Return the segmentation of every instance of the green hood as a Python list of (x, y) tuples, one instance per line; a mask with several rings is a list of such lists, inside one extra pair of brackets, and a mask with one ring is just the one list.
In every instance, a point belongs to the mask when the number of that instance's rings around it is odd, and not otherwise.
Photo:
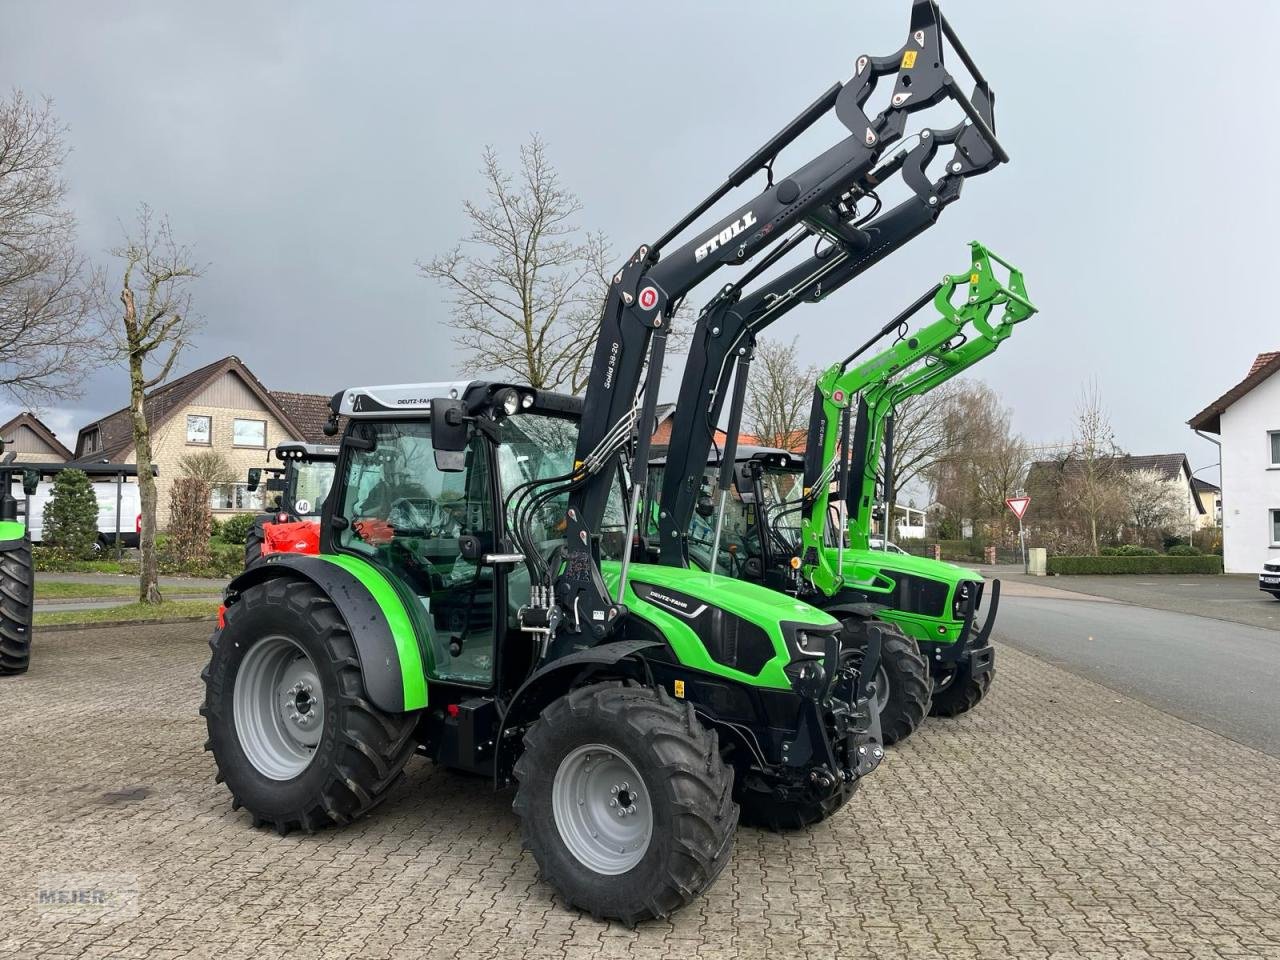
[[(784, 671), (793, 655), (788, 645), (788, 630), (833, 631), (840, 627), (838, 619), (807, 603), (757, 584), (699, 570), (648, 564), (632, 564), (624, 601), (631, 613), (657, 627), (682, 665), (741, 684), (784, 690), (791, 688), (791, 681)], [(769, 647), (769, 655), (747, 670), (719, 660), (695, 624), (707, 607), (723, 611), (761, 630)], [(677, 617), (668, 603), (665, 607), (637, 595), (637, 586), (648, 595), (647, 586), (682, 595), (693, 610)], [(603, 578), (615, 596), (621, 567), (615, 561), (601, 563)]]
[[(846, 582), (858, 578), (854, 569), (860, 564), (888, 572), (896, 572), (945, 582), (953, 584), (967, 580), (983, 582), (985, 578), (976, 571), (951, 563), (928, 558), (882, 550), (845, 548), (844, 553), (844, 574)], [(833, 568), (838, 562), (838, 551), (833, 547), (826, 551)]]

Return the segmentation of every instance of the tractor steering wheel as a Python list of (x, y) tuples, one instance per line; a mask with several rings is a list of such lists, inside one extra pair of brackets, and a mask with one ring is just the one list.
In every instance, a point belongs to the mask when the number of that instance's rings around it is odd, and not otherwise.
[(398, 535), (424, 536), (430, 533), (438, 512), (438, 503), (427, 497), (399, 497), (391, 503), (386, 519), (396, 530)]

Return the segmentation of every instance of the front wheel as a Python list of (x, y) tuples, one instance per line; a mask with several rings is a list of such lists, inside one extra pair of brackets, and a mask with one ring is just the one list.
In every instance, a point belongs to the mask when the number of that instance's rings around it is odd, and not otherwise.
[(876, 676), (875, 704), (879, 712), (883, 743), (888, 746), (906, 739), (923, 721), (930, 711), (932, 686), (928, 665), (915, 640), (904, 633), (894, 625), (878, 621), (873, 624), (880, 629), (882, 639), (879, 663)]
[(720, 757), (716, 733), (703, 726), (688, 703), (678, 703), (661, 690), (602, 684), (574, 690), (550, 704), (525, 734), (524, 751), (515, 767), (518, 788), (514, 803), (525, 847), (531, 850), (543, 877), (571, 904), (599, 918), (617, 919), (630, 926), (649, 918), (664, 917), (696, 898), (710, 886), (729, 860), (739, 812), (732, 798), (733, 774)]
[(211, 661), (203, 673), (207, 696), (200, 712), (206, 717), (209, 738), (205, 747), (213, 752), (220, 782), (224, 780), (233, 797), (233, 808), (246, 807), (256, 826), (266, 824), (283, 833), (299, 828), (309, 831), (331, 823), (347, 823), (382, 802), (414, 751), (415, 714), (382, 712), (365, 699), (362, 669), (350, 633), (331, 600), (312, 583), (281, 577), (246, 589), (238, 601), (225, 609), (225, 627), (213, 634)]
[(946, 673), (935, 676), (930, 716), (954, 718), (975, 708), (988, 693), (992, 683), (994, 671), (988, 670), (975, 675), (968, 657), (964, 657)]
[(31, 547), (24, 539), (16, 548), (0, 553), (0, 676), (25, 674), (29, 667), (31, 651), (31, 635), (33, 608), (33, 581)]
[(264, 524), (269, 521), (271, 517), (258, 517), (246, 533), (245, 544), (245, 570), (262, 560), (263, 546), (265, 538), (264, 529)]

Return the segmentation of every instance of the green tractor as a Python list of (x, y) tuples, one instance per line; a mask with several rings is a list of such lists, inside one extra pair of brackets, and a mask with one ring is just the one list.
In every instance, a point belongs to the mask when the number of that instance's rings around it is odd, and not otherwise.
[[(728, 862), (739, 819), (777, 828), (813, 824), (840, 809), (883, 757), (873, 695), (880, 632), (873, 628), (851, 637), (835, 617), (791, 595), (698, 570), (649, 563), (635, 536), (670, 323), (688, 292), (723, 267), (775, 263), (822, 240), (794, 269), (828, 276), (832, 290), (929, 226), (966, 176), (1008, 160), (991, 127), (991, 93), (932, 0), (913, 0), (908, 38), (891, 56), (858, 58), (852, 80), (832, 86), (652, 244), (640, 245), (612, 278), (602, 310), (585, 396), (581, 400), (522, 385), (473, 381), (348, 389), (332, 398), (332, 428), (346, 416), (333, 485), (321, 516), (320, 554), (272, 553), (229, 584), (204, 675), (208, 746), (236, 807), (282, 832), (348, 823), (383, 802), (413, 754), (515, 787), (514, 811), (541, 874), (570, 905), (627, 923), (667, 915), (705, 891)], [(882, 154), (904, 134), (908, 116), (947, 100), (963, 110), (965, 120), (892, 159)], [(774, 178), (777, 155), (830, 114), (845, 127), (844, 137), (787, 175)], [(912, 199), (880, 216), (876, 190), (900, 170), (912, 186)], [(751, 200), (709, 223), (700, 222), (721, 200), (759, 174), (768, 180)], [(976, 78), (970, 98), (942, 63), (949, 46)], [(941, 143), (956, 148), (943, 181), (920, 180)], [(884, 108), (868, 117), (867, 102), (883, 79), (893, 84)], [(760, 275), (751, 267), (736, 288)]]
[[(34, 601), (34, 579), (30, 536), (24, 521), (19, 518), (18, 501), (12, 489), (16, 467), (11, 466), (14, 454), (4, 454), (4, 441), (0, 439), (0, 677), (26, 673), (30, 665), (32, 624)], [(27, 469), (20, 472), (23, 493), (29, 496), (36, 492), (40, 475), (33, 470)]]
[[(976, 571), (891, 549), (883, 518), (893, 494), (876, 495), (884, 476), (892, 476), (892, 413), (904, 399), (929, 392), (993, 353), (1036, 308), (1028, 301), (1022, 274), (978, 243), (971, 244), (971, 270), (945, 278), (850, 357), (824, 372), (816, 386), (806, 454), (779, 449), (737, 446), (733, 429), (724, 450), (710, 457), (698, 514), (690, 525), (688, 554), (698, 566), (736, 576), (791, 592), (844, 619), (880, 624), (882, 642), (875, 688), (884, 742), (890, 745), (908, 736), (928, 714), (953, 717), (974, 707), (986, 695), (994, 672), (994, 651), (988, 643), (998, 607), (999, 581), (989, 587)], [(907, 331), (907, 320), (932, 300), (941, 317), (915, 331)], [(891, 332), (898, 336), (893, 346), (854, 367), (852, 362)], [(655, 515), (664, 463), (651, 472)], [(884, 530), (880, 539), (873, 539), (873, 517), (879, 507)], [(850, 437), (850, 414), (857, 399), (857, 418)], [(985, 598), (988, 602), (981, 625), (975, 620)], [(1007, 282), (998, 278), (995, 265), (1008, 269)], [(830, 502), (833, 484), (839, 503)]]
[(564, 479), (586, 475), (573, 465), (582, 401), (533, 389), (478, 382), (348, 390), (338, 400), (349, 421), (318, 555), (272, 554), (237, 578), (228, 590), (205, 679), (208, 744), (237, 807), (282, 832), (349, 822), (380, 803), (415, 751), (445, 766), (518, 785), (514, 809), (543, 874), (570, 902), (599, 915), (633, 921), (671, 911), (706, 887), (726, 864), (738, 818), (800, 826), (837, 810), (882, 756), (866, 686), (875, 652), (843, 648), (837, 620), (803, 602), (766, 588), (692, 571), (628, 562), (624, 476), (614, 460), (597, 542), (600, 574), (626, 611), (625, 630), (597, 641), (594, 628), (624, 614), (583, 615), (582, 634), (556, 637), (529, 616), (546, 592), (544, 573), (569, 566), (564, 545), (569, 498)]
[(269, 511), (258, 516), (246, 535), (245, 546), (245, 567), (249, 567), (262, 559), (264, 544), (273, 525), (309, 521), (318, 523), (332, 483), (339, 449), (336, 444), (317, 444), (286, 440), (275, 447), (274, 454), (283, 466), (268, 468), (253, 467), (248, 470), (247, 489), (252, 492), (261, 488), (268, 497), (274, 496), (275, 502), (267, 504)]

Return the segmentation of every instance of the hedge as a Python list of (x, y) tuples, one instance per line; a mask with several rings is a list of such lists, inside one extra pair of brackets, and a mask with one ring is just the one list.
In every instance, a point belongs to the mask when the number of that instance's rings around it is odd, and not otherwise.
[(1047, 563), (1047, 572), (1051, 575), (1123, 574), (1222, 574), (1222, 557), (1214, 556), (1158, 556), (1076, 556), (1049, 557)]

